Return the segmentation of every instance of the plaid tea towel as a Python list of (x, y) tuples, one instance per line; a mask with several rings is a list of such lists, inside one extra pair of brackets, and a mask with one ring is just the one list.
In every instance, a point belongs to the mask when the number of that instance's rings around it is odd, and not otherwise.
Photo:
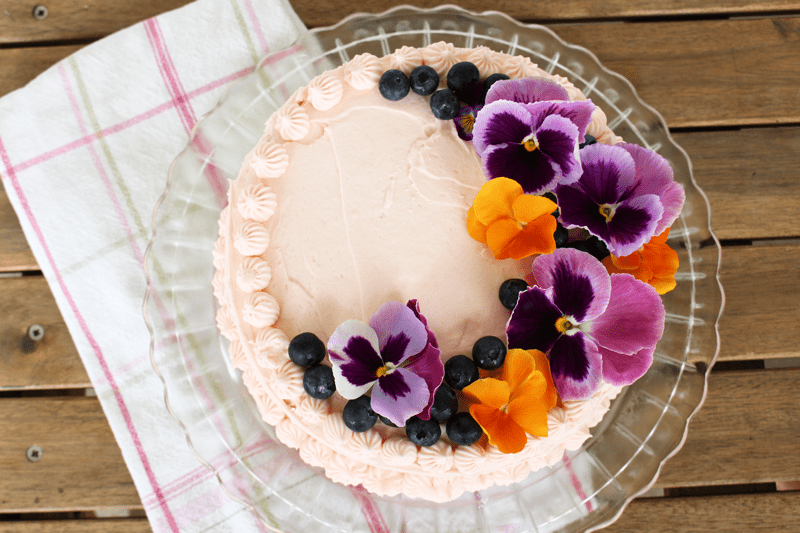
[(34, 254), (48, 282), (100, 400), (155, 531), (261, 531), (266, 530), (251, 512), (225, 495), (212, 473), (200, 464), (189, 449), (183, 433), (165, 409), (162, 383), (151, 368), (149, 357), (150, 336), (141, 313), (146, 284), (142, 261), (150, 238), (153, 208), (164, 190), (170, 164), (186, 145), (195, 122), (215, 106), (226, 86), (251, 71), (264, 54), (289, 46), (305, 28), (286, 0), (199, 0), (182, 8), (145, 21), (94, 43), (55, 65), (25, 87), (0, 99), (0, 176)]

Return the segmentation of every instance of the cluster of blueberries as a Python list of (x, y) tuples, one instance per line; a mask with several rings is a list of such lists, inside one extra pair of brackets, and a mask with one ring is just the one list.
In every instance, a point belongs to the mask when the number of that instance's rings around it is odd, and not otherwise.
[(461, 101), (471, 106), (483, 102), (490, 87), (499, 80), (506, 80), (510, 77), (500, 73), (491, 75), (481, 82), (478, 68), (474, 63), (466, 61), (455, 64), (447, 73), (447, 88), (438, 90), (440, 79), (438, 73), (429, 66), (425, 65), (414, 68), (409, 76), (399, 70), (394, 69), (384, 72), (379, 83), (379, 89), (382, 96), (391, 101), (401, 100), (411, 91), (421, 96), (431, 96), (430, 105), (433, 115), (440, 120), (450, 120), (457, 117), (461, 108)]
[[(430, 412), (430, 420), (423, 420), (415, 416), (407, 420), (405, 427), (408, 438), (418, 446), (431, 446), (441, 438), (441, 423), (446, 423), (445, 428), (448, 438), (456, 444), (470, 445), (479, 440), (484, 431), (468, 412), (458, 412), (458, 399), (456, 393), (479, 378), (479, 369), (495, 370), (501, 367), (505, 360), (507, 349), (502, 340), (493, 336), (486, 336), (478, 340), (473, 346), (471, 358), (464, 355), (458, 355), (448, 360), (444, 366), (445, 373), (444, 381), (437, 390)], [(336, 391), (332, 368), (321, 363), (326, 356), (326, 346), (315, 334), (307, 332), (295, 336), (290, 342), (288, 351), (290, 359), (299, 366), (306, 367), (303, 384), (307, 395), (317, 399), (327, 399)], [(365, 395), (347, 402), (342, 413), (345, 425), (354, 432), (363, 432), (373, 427), (379, 420), (388, 426), (397, 427), (391, 421), (372, 410), (370, 396)]]

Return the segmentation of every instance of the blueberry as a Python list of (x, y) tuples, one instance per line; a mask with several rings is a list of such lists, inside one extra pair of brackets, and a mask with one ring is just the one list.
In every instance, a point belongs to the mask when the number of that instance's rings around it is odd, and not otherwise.
[(325, 357), (327, 352), (325, 344), (315, 335), (309, 332), (305, 332), (294, 337), (291, 341), (288, 348), (288, 353), (291, 360), (299, 366), (307, 367), (321, 362)]
[(430, 106), (433, 114), (437, 119), (444, 120), (451, 120), (457, 116), (461, 106), (458, 97), (449, 89), (443, 89), (435, 92), (430, 99)]
[(379, 89), (382, 96), (391, 101), (397, 101), (402, 99), (409, 93), (410, 87), (410, 82), (407, 76), (401, 70), (391, 69), (382, 74), (379, 84)]
[(372, 428), (377, 421), (378, 415), (371, 409), (371, 398), (365, 395), (356, 399), (348, 401), (342, 412), (343, 421), (348, 428), (355, 432), (363, 432)]
[(452, 417), (456, 412), (458, 408), (458, 402), (455, 391), (445, 384), (441, 384), (436, 392), (433, 403), (430, 410), (430, 414), (431, 418), (441, 422), (445, 421)]
[(528, 288), (527, 282), (522, 279), (508, 279), (501, 284), (499, 291), (499, 297), (500, 301), (504, 307), (512, 311), (517, 304), (519, 293)]
[(427, 96), (433, 94), (439, 86), (439, 75), (432, 67), (425, 65), (414, 68), (410, 75), (410, 82), (411, 90), (417, 94), (423, 96)]
[(477, 367), (486, 370), (495, 370), (501, 367), (505, 359), (507, 350), (505, 345), (500, 338), (493, 336), (485, 336), (476, 341), (472, 350), (472, 358)]
[(566, 246), (568, 242), (569, 235), (569, 231), (559, 222), (557, 222), (557, 227), (554, 233), (554, 238), (557, 248), (561, 248)]
[(479, 375), (478, 369), (474, 362), (468, 357), (464, 355), (456, 355), (448, 360), (444, 365), (445, 371), (444, 381), (455, 390), (461, 390), (478, 379)]
[(386, 425), (394, 428), (399, 427), (395, 424), (389, 419), (381, 415), (378, 415), (379, 420), (385, 425)]
[(566, 247), (573, 248), (586, 252), (601, 261), (610, 254), (605, 243), (596, 236), (590, 236), (588, 239), (584, 240), (573, 241), (566, 244)]
[(306, 369), (303, 380), (303, 387), (307, 394), (313, 398), (322, 400), (330, 397), (336, 391), (334, 377), (331, 367), (319, 364), (315, 364)]
[(406, 433), (409, 439), (415, 444), (422, 447), (430, 446), (436, 443), (441, 436), (441, 428), (439, 422), (432, 419), (428, 420), (422, 420), (415, 416), (408, 419), (406, 423)]
[(460, 412), (446, 422), (446, 431), (448, 438), (456, 444), (468, 446), (473, 444), (479, 440), (483, 433), (483, 431), (481, 427), (468, 412)]
[(500, 73), (496, 73), (489, 76), (484, 80), (483, 84), (483, 88), (484, 100), (486, 94), (487, 94), (492, 85), (498, 81), (510, 79), (508, 75)]
[(594, 137), (590, 135), (586, 134), (585, 137), (585, 142), (580, 144), (579, 145), (579, 149), (583, 148), (590, 145), (597, 143), (597, 139)]
[(471, 62), (466, 61), (455, 64), (451, 67), (447, 74), (447, 87), (457, 94), (469, 85), (478, 82), (480, 75), (478, 67)]

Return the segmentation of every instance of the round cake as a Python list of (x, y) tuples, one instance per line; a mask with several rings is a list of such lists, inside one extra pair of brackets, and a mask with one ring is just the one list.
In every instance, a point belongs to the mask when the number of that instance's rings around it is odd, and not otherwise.
[[(417, 67), (428, 66), (440, 77), (436, 89), (447, 87), (448, 72), (463, 61), (476, 66), (481, 83), (496, 73), (513, 80), (530, 78), (558, 85), (571, 103), (588, 100), (568, 79), (546, 73), (526, 58), (499, 53), (486, 48), (458, 49), (445, 42), (419, 49), (405, 47), (381, 59), (365, 53), (311, 80), (266, 121), (264, 134), (246, 158), (237, 179), (230, 184), (228, 207), (222, 211), (214, 255), (214, 292), (220, 304), (216, 319), (221, 333), (230, 340), (229, 355), (267, 423), (274, 427), (277, 438), (337, 483), (362, 486), (377, 495), (405, 495), (439, 502), (453, 500), (465, 492), (521, 481), (533, 471), (559, 462), (566, 451), (580, 448), (622, 387), (598, 376), (590, 392), (582, 397), (554, 396), (546, 411), (546, 436), (527, 434), (513, 454), (500, 449), (488, 430), (470, 445), (450, 436), (450, 422), (440, 421), (441, 436), (430, 444), (410, 435), (411, 420), (434, 421), (430, 414), (447, 362), (457, 356), (470, 358), (479, 338), (499, 338), (507, 345), (511, 311), (497, 295), (505, 280), (522, 280), (534, 287), (532, 264), (536, 256), (500, 258), (467, 227), (471, 209), (487, 179), (486, 147), (468, 138), (480, 108), (459, 103), (459, 116), (436, 118), (432, 95), (417, 94)], [(429, 386), (422, 398), (409, 399), (415, 410), (374, 412), (377, 390), (348, 377), (344, 353), (358, 330), (376, 330), (375, 351), (389, 350), (393, 337), (382, 331), (379, 318), (392, 313), (408, 314), (411, 310), (429, 336), (415, 351), (437, 354), (438, 370), (420, 374)], [(577, 138), (611, 146), (622, 142), (608, 127), (601, 109), (583, 107), (587, 117)], [(335, 374), (336, 393), (310, 394), (306, 371), (313, 366), (328, 376)], [(399, 375), (406, 358), (386, 356), (372, 379), (377, 384), (384, 375)], [(468, 413), (476, 398), (455, 389), (458, 413)], [(354, 420), (344, 413), (360, 394), (367, 396)], [(483, 366), (478, 378), (499, 379), (501, 371)], [(364, 412), (379, 419), (356, 429)], [(549, 365), (536, 358), (536, 369), (543, 367), (552, 390)], [(568, 338), (572, 324), (563, 321), (555, 325)], [(403, 73), (395, 84), (386, 71)], [(394, 399), (386, 383), (380, 394)], [(307, 365), (297, 360), (312, 351)], [(544, 134), (525, 142), (543, 142)], [(290, 342), (301, 356), (290, 355)], [(403, 89), (409, 78), (412, 90)]]

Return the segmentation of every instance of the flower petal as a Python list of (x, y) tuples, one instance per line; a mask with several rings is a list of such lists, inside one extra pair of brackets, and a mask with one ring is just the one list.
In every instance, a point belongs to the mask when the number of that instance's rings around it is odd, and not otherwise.
[(550, 115), (545, 118), (541, 126), (536, 131), (536, 137), (540, 150), (559, 166), (561, 176), (558, 183), (573, 183), (580, 178), (582, 171), (579, 153), (578, 140), (578, 127), (566, 118), (556, 115)]
[(590, 100), (583, 101), (571, 101), (555, 102), (551, 101), (525, 106), (534, 118), (533, 125), (537, 127), (539, 124), (543, 124), (543, 117), (557, 115), (567, 119), (577, 127), (578, 131), (577, 141), (582, 144), (585, 140), (585, 133), (587, 126), (591, 123), (593, 111), (596, 107)]
[(572, 335), (562, 335), (549, 352), (550, 364), (555, 386), (562, 400), (577, 400), (589, 398), (597, 389), (600, 383), (602, 368), (602, 359), (596, 344), (583, 333), (579, 332)]
[(548, 214), (528, 223), (502, 250), (495, 258), (500, 259), (512, 258), (516, 261), (535, 254), (551, 254), (556, 248), (554, 234), (557, 228), (556, 218)]
[(436, 392), (443, 381), (444, 375), (444, 367), (440, 356), (441, 352), (438, 348), (438, 343), (432, 331), (428, 328), (426, 318), (421, 314), (417, 300), (410, 300), (406, 305), (411, 309), (426, 328), (428, 332), (428, 343), (425, 349), (421, 352), (406, 360), (404, 368), (423, 378), (426, 381), (430, 397), (427, 404), (417, 416), (424, 420), (430, 419), (430, 409), (434, 401)]
[(518, 221), (508, 218), (494, 221), (488, 228), (486, 234), (487, 239), (486, 243), (495, 255), (495, 259), (501, 259), (508, 258), (508, 256), (502, 256), (504, 250), (517, 236), (523, 230)]
[(651, 365), (653, 360), (653, 354), (655, 350), (655, 346), (649, 348), (645, 348), (631, 355), (621, 354), (599, 346), (599, 350), (602, 356), (602, 375), (604, 380), (612, 385), (621, 386), (630, 385), (645, 374)]
[(523, 105), (506, 101), (497, 101), (484, 107), (476, 118), (473, 130), (473, 145), (478, 155), (483, 159), (486, 150), (493, 145), (499, 145), (508, 143), (519, 144), (522, 140), (533, 132), (530, 114)]
[(511, 80), (501, 80), (492, 85), (486, 95), (486, 105), (498, 100), (506, 100), (521, 103), (529, 103), (553, 100), (569, 100), (569, 96), (565, 88), (556, 82), (540, 77), (528, 77)]
[[(625, 200), (616, 207), (616, 211), (610, 221), (606, 222), (607, 230), (607, 236), (597, 235), (608, 244), (609, 251), (614, 255), (621, 256), (632, 254), (640, 248), (652, 238), (663, 210), (657, 195), (642, 195)], [(594, 228), (588, 228), (591, 233)]]
[(536, 361), (533, 356), (528, 350), (518, 349), (510, 349), (507, 353), (505, 361), (502, 368), (502, 380), (508, 383), (509, 387), (513, 391), (522, 383), (531, 377), (532, 373), (536, 370)]
[(482, 185), (474, 200), (473, 205), (474, 213), (479, 222), (487, 226), (501, 219), (513, 217), (512, 205), (515, 199), (523, 194), (523, 190), (519, 183), (511, 179), (504, 177), (489, 180)]
[(359, 397), (367, 391), (377, 379), (377, 370), (385, 364), (379, 355), (378, 340), (376, 333), (368, 324), (355, 320), (348, 320), (338, 326), (329, 339), (327, 347), (332, 366), (337, 392), (347, 399), (354, 399)]
[[(532, 270), (538, 286), (544, 288), (553, 288), (552, 301), (564, 315), (569, 315), (579, 322), (597, 317), (604, 311), (608, 303), (611, 291), (610, 279), (606, 270), (598, 260), (585, 252), (569, 248), (561, 248), (548, 255), (539, 256), (533, 261)], [(539, 349), (546, 349), (533, 346)]]
[(526, 193), (535, 194), (540, 194), (551, 189), (557, 184), (561, 174), (560, 168), (556, 163), (540, 150), (528, 151), (522, 145), (514, 142), (489, 147), (483, 154), (482, 158), (485, 174), (491, 178), (502, 176), (518, 182)]
[(398, 426), (404, 426), (408, 418), (421, 412), (425, 407), (430, 399), (428, 386), (423, 378), (404, 368), (399, 368), (380, 377), (371, 395), (371, 406), (373, 411), (386, 417)]
[(536, 376), (521, 386), (518, 392), (509, 404), (507, 410), (509, 416), (527, 433), (536, 436), (546, 437), (548, 433), (547, 415), (548, 409), (542, 400), (546, 387), (546, 382), (541, 372), (535, 372)]
[(665, 310), (660, 297), (654, 288), (628, 274), (613, 274), (610, 276), (612, 289), (608, 306), (604, 313), (589, 323), (582, 325), (581, 329), (591, 336), (599, 346), (623, 354), (632, 354), (646, 348), (653, 348), (662, 336), (664, 327)]
[(612, 254), (603, 259), (603, 263), (605, 264), (607, 258), (617, 269), (626, 270), (634, 270), (640, 267), (642, 262), (642, 258), (639, 251), (638, 251), (626, 256), (617, 257)]
[(482, 405), (475, 404), (470, 407), (470, 413), (487, 435), (490, 444), (495, 446), (503, 453), (516, 453), (523, 450), (527, 441), (527, 437), (525, 431), (507, 414), (497, 409)]
[(685, 192), (682, 186), (674, 180), (673, 169), (665, 158), (652, 150), (633, 144), (619, 142), (616, 146), (623, 148), (633, 157), (636, 169), (636, 180), (635, 195), (652, 194), (658, 195), (664, 210), (656, 228), (655, 232), (660, 234), (664, 229), (670, 227), (679, 215), (685, 199)]
[(493, 378), (482, 378), (463, 388), (462, 392), (468, 396), (484, 405), (495, 409), (499, 409), (507, 404), (510, 398), (511, 390), (507, 382)]
[(486, 243), (486, 236), (487, 226), (480, 222), (475, 214), (474, 205), (469, 210), (467, 216), (467, 230), (469, 235), (478, 242)]
[(375, 330), (379, 343), (381, 357), (385, 362), (399, 365), (409, 357), (418, 353), (424, 349), (427, 343), (428, 335), (425, 325), (417, 318), (413, 311), (404, 304), (396, 301), (391, 301), (382, 305), (370, 318), (370, 327)]
[(507, 327), (508, 348), (536, 349), (547, 352), (561, 335), (555, 326), (557, 320), (562, 316), (562, 312), (551, 301), (544, 290), (538, 287), (531, 287), (519, 294), (518, 302), (511, 314)]
[(636, 173), (634, 161), (630, 154), (621, 148), (597, 143), (586, 147), (580, 151), (581, 162), (583, 169), (583, 173), (577, 185), (599, 205), (604, 204), (616, 204), (628, 190), (632, 189), (635, 184)]
[(536, 370), (541, 371), (545, 379), (547, 387), (542, 399), (545, 405), (548, 410), (555, 406), (558, 400), (558, 395), (553, 380), (551, 372), (549, 360), (545, 354), (538, 350), (529, 350), (528, 353), (534, 358)]
[(545, 197), (526, 194), (521, 194), (513, 199), (512, 204), (513, 217), (520, 222), (527, 224), (529, 222), (543, 216), (549, 215), (555, 211), (558, 207), (556, 203)]

